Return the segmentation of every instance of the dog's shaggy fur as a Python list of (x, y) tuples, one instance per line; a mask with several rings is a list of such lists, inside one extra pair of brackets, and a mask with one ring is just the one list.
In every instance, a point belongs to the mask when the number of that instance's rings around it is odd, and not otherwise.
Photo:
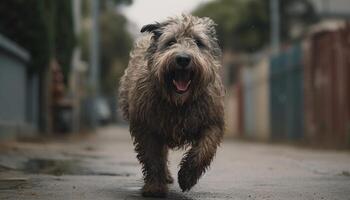
[(209, 166), (222, 139), (224, 123), (223, 116), (223, 87), (219, 73), (221, 66), (221, 51), (218, 45), (215, 30), (215, 24), (210, 18), (200, 18), (189, 15), (184, 15), (174, 18), (169, 18), (166, 22), (145, 25), (140, 32), (145, 32), (136, 43), (131, 53), (128, 67), (120, 82), (119, 95), (121, 109), (125, 118), (130, 121), (130, 131), (133, 138), (137, 157), (142, 165), (145, 184), (142, 191), (143, 196), (155, 196), (162, 197), (166, 195), (168, 189), (166, 184), (174, 182), (167, 167), (167, 154), (169, 148), (191, 147), (185, 155), (180, 164), (180, 169), (178, 173), (178, 182), (183, 191), (190, 190)]

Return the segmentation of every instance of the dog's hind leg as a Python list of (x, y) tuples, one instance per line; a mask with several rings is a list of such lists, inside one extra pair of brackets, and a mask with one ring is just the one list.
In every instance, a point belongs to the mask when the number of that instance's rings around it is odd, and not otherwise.
[(167, 193), (168, 189), (167, 184), (167, 148), (162, 142), (158, 140), (153, 137), (145, 137), (140, 138), (141, 140), (134, 139), (136, 144), (135, 149), (137, 153), (137, 157), (142, 165), (142, 169), (144, 177), (145, 184), (142, 190), (142, 195), (146, 197), (165, 197)]
[(181, 167), (178, 173), (178, 180), (180, 187), (183, 191), (188, 191), (196, 184), (198, 180), (201, 176), (206, 170), (209, 166), (216, 152), (216, 150), (220, 143), (223, 135), (222, 130), (218, 128), (212, 128), (205, 131), (202, 136), (192, 147), (185, 155), (180, 164)]

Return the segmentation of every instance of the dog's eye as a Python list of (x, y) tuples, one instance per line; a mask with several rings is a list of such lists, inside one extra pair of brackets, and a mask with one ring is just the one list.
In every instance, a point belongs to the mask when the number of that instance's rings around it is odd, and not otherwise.
[(201, 40), (197, 39), (195, 41), (196, 45), (200, 48), (205, 47), (205, 46)]
[(168, 41), (166, 44), (166, 46), (171, 46), (175, 44), (176, 42), (177, 41), (173, 39), (173, 40)]

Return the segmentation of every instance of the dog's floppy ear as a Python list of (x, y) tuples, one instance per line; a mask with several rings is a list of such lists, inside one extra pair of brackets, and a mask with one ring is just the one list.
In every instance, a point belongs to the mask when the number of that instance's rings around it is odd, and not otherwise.
[(142, 33), (145, 32), (149, 32), (154, 34), (154, 36), (158, 38), (161, 34), (162, 33), (160, 29), (163, 26), (159, 23), (157, 22), (153, 24), (149, 24), (145, 25), (142, 27), (140, 32)]
[(149, 24), (145, 25), (142, 27), (140, 32), (142, 33), (147, 31), (148, 32), (153, 32), (155, 30), (160, 28), (161, 27), (160, 23), (155, 23), (153, 24)]

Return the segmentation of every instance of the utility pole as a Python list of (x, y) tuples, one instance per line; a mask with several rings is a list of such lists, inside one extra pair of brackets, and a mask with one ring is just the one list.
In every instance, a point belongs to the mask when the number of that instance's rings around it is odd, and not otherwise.
[(91, 0), (92, 22), (91, 46), (90, 65), (90, 72), (89, 83), (91, 95), (90, 104), (91, 124), (93, 128), (97, 128), (97, 100), (99, 93), (99, 81), (100, 74), (99, 69), (100, 71), (99, 62), (99, 0)]
[(271, 29), (270, 32), (270, 39), (272, 50), (273, 53), (277, 53), (279, 52), (280, 40), (280, 25), (279, 6), (279, 0), (270, 0), (270, 24)]
[[(79, 84), (81, 65), (82, 65), (81, 56), (81, 50), (80, 45), (76, 45), (73, 54), (72, 65), (71, 78), (72, 102), (72, 111), (73, 115), (72, 122), (72, 129), (73, 133), (78, 133), (80, 129), (80, 92)], [(72, 3), (73, 13), (74, 31), (77, 38), (81, 37), (80, 36), (81, 30), (81, 0), (73, 0)]]

